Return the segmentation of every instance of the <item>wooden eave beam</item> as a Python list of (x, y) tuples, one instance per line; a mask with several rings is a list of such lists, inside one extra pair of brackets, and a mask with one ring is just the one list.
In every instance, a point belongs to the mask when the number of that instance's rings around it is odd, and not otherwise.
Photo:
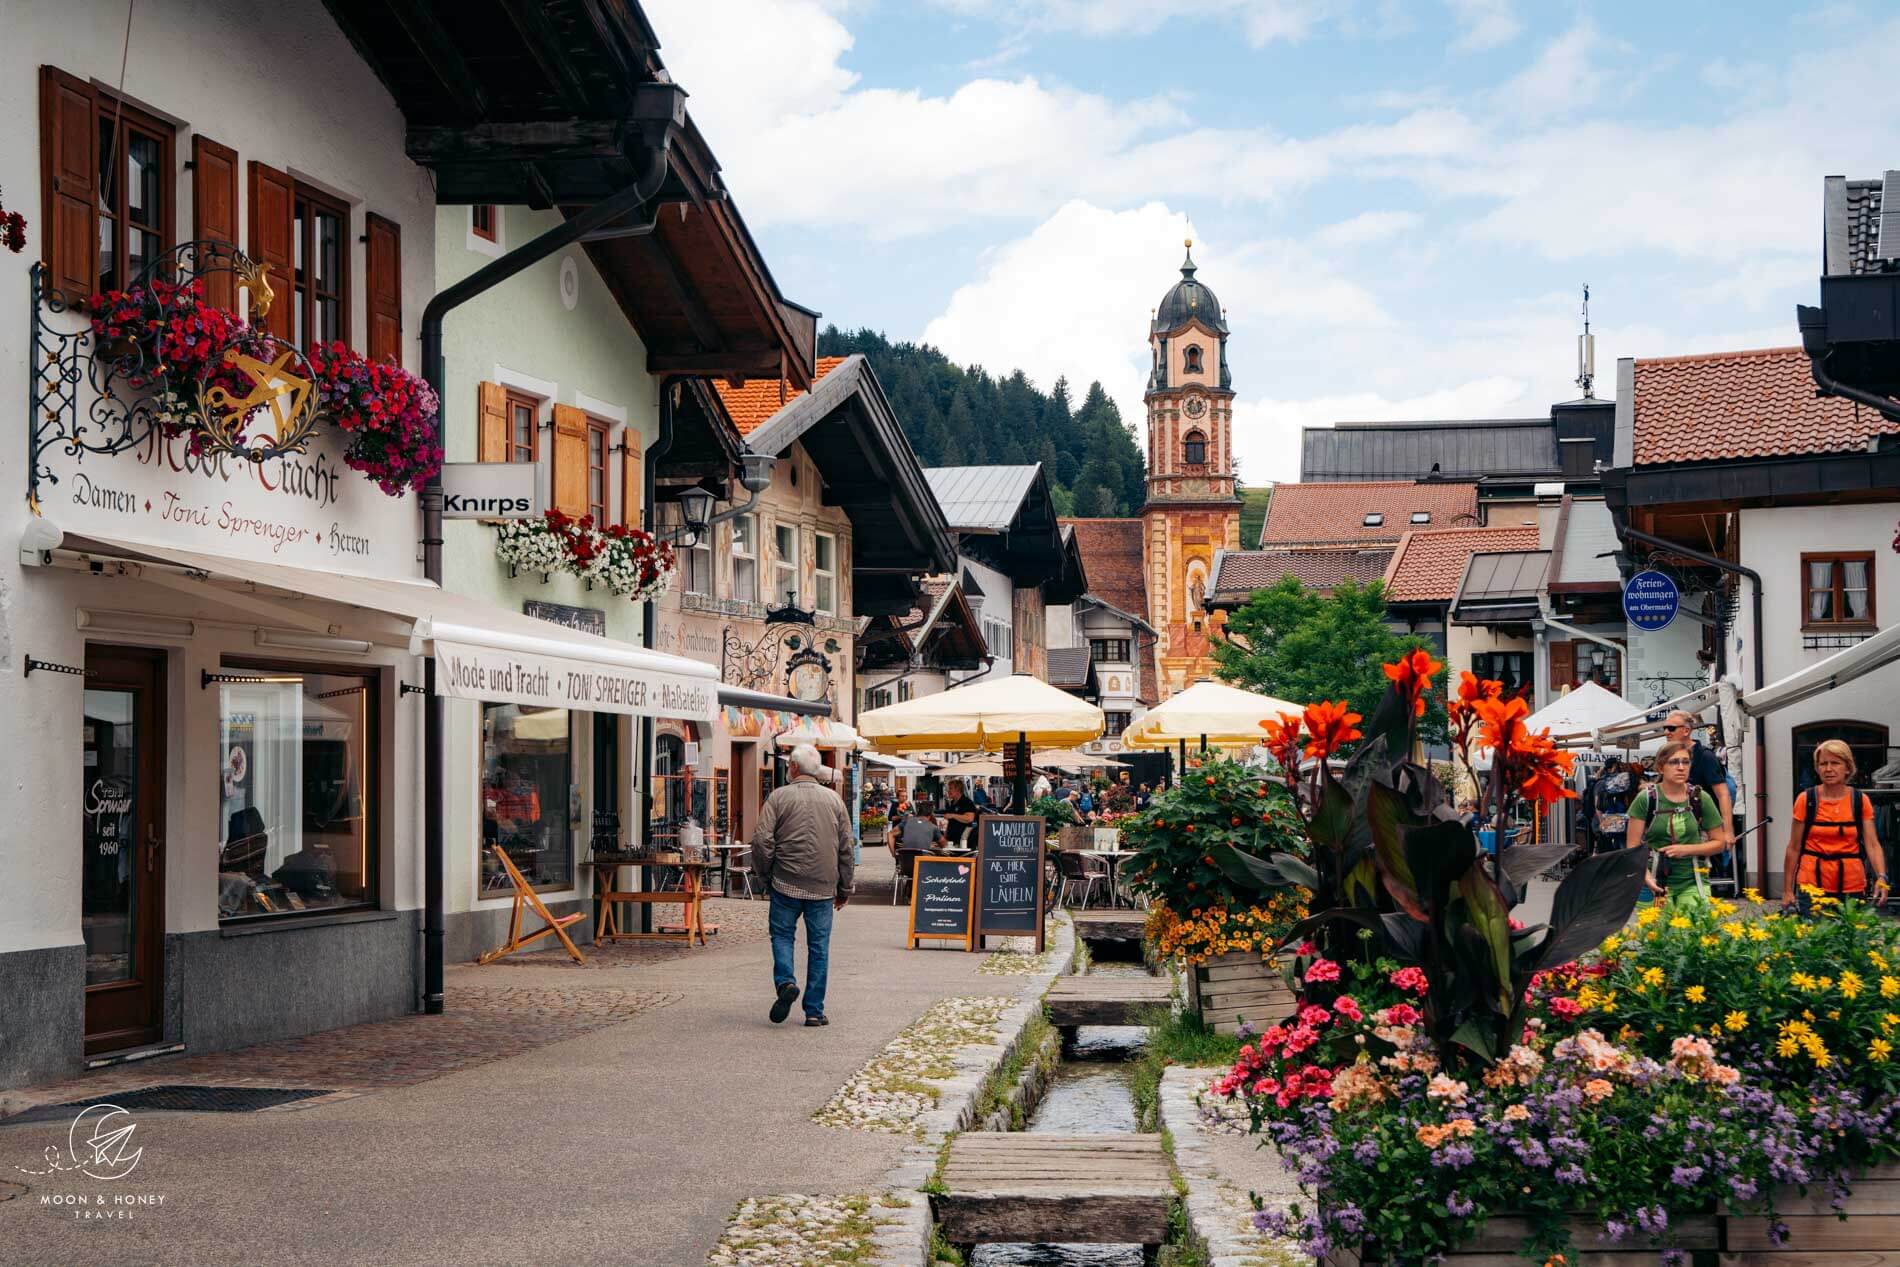
[(718, 330), (696, 290), (690, 287), (682, 275), (672, 254), (657, 231), (635, 240), (635, 247), (659, 275), (666, 290), (679, 306), (694, 336), (706, 352), (720, 351), (724, 344)]
[(579, 73), (548, 16), (543, 0), (500, 0), (513, 24), (522, 36), (530, 54), (545, 74), (568, 111), (577, 116), (590, 114), (588, 97)]
[(524, 179), (532, 192), (528, 204), (533, 210), (544, 210), (552, 208), (556, 202), (554, 190), (538, 164), (534, 162), (529, 162), (523, 165)]
[(716, 352), (671, 352), (649, 349), (648, 368), (649, 373), (675, 373), (711, 376), (737, 374), (743, 377), (776, 376), (779, 363), (779, 349), (773, 348), (729, 348)]
[(390, 9), (425, 61), (465, 115), (476, 118), (486, 117), (488, 105), (486, 94), (447, 31), (424, 0), (391, 0)]
[(485, 122), (471, 126), (411, 126), (405, 134), (405, 154), (414, 161), (425, 166), (455, 163), (615, 159), (627, 158), (630, 148), (639, 148), (637, 125), (628, 120), (574, 118), (561, 120), (510, 121)]
[(630, 97), (635, 87), (643, 80), (643, 69), (638, 59), (630, 57), (623, 43), (626, 28), (614, 19), (603, 0), (580, 0), (581, 7), (596, 36), (599, 46), (605, 50), (613, 64), (615, 73), (625, 94)]

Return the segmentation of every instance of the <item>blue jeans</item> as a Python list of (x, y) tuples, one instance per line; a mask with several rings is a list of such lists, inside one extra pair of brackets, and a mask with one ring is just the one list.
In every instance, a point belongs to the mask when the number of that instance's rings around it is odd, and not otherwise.
[(807, 977), (802, 997), (804, 1012), (808, 1017), (823, 1015), (828, 972), (828, 948), (834, 913), (834, 903), (828, 899), (802, 899), (789, 896), (773, 888), (770, 894), (769, 926), (772, 949), (774, 987), (796, 983), (793, 964), (793, 956), (797, 922), (802, 914), (806, 928), (807, 956)]

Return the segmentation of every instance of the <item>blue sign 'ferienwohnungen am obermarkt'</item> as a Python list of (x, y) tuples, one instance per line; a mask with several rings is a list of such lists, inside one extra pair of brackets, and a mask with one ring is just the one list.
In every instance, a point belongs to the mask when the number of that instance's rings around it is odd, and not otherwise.
[(1676, 616), (1680, 600), (1679, 590), (1673, 578), (1661, 572), (1651, 570), (1638, 573), (1626, 583), (1623, 595), (1623, 607), (1629, 623), (1640, 631), (1653, 632), (1666, 628)]

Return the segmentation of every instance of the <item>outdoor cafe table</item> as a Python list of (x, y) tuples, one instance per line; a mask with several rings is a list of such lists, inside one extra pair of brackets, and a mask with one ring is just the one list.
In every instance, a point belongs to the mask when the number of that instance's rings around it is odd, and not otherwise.
[[(717, 862), (684, 860), (680, 854), (629, 854), (596, 852), (588, 863), (595, 873), (594, 895), (599, 905), (595, 937), (596, 943), (645, 940), (683, 941), (691, 946), (696, 936), (700, 945), (706, 945), (708, 932), (717, 932), (717, 926), (706, 926), (703, 917), (704, 873), (720, 866)], [(682, 924), (652, 932), (629, 931), (621, 929), (618, 904), (653, 905), (681, 905), (683, 912)], [(624, 866), (678, 868), (682, 874), (682, 888), (677, 891), (624, 891), (615, 889), (616, 871)]]
[(720, 854), (719, 864), (722, 896), (730, 896), (730, 869), (735, 855), (750, 849), (749, 842), (729, 840), (714, 845)]

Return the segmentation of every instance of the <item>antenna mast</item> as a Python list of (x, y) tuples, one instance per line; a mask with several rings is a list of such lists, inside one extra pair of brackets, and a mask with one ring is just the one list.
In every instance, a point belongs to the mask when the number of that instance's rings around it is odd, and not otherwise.
[(1590, 330), (1589, 306), (1590, 288), (1586, 283), (1583, 287), (1582, 315), (1583, 332), (1578, 339), (1578, 374), (1575, 381), (1581, 389), (1584, 399), (1594, 399), (1593, 385), (1594, 381), (1594, 337)]

